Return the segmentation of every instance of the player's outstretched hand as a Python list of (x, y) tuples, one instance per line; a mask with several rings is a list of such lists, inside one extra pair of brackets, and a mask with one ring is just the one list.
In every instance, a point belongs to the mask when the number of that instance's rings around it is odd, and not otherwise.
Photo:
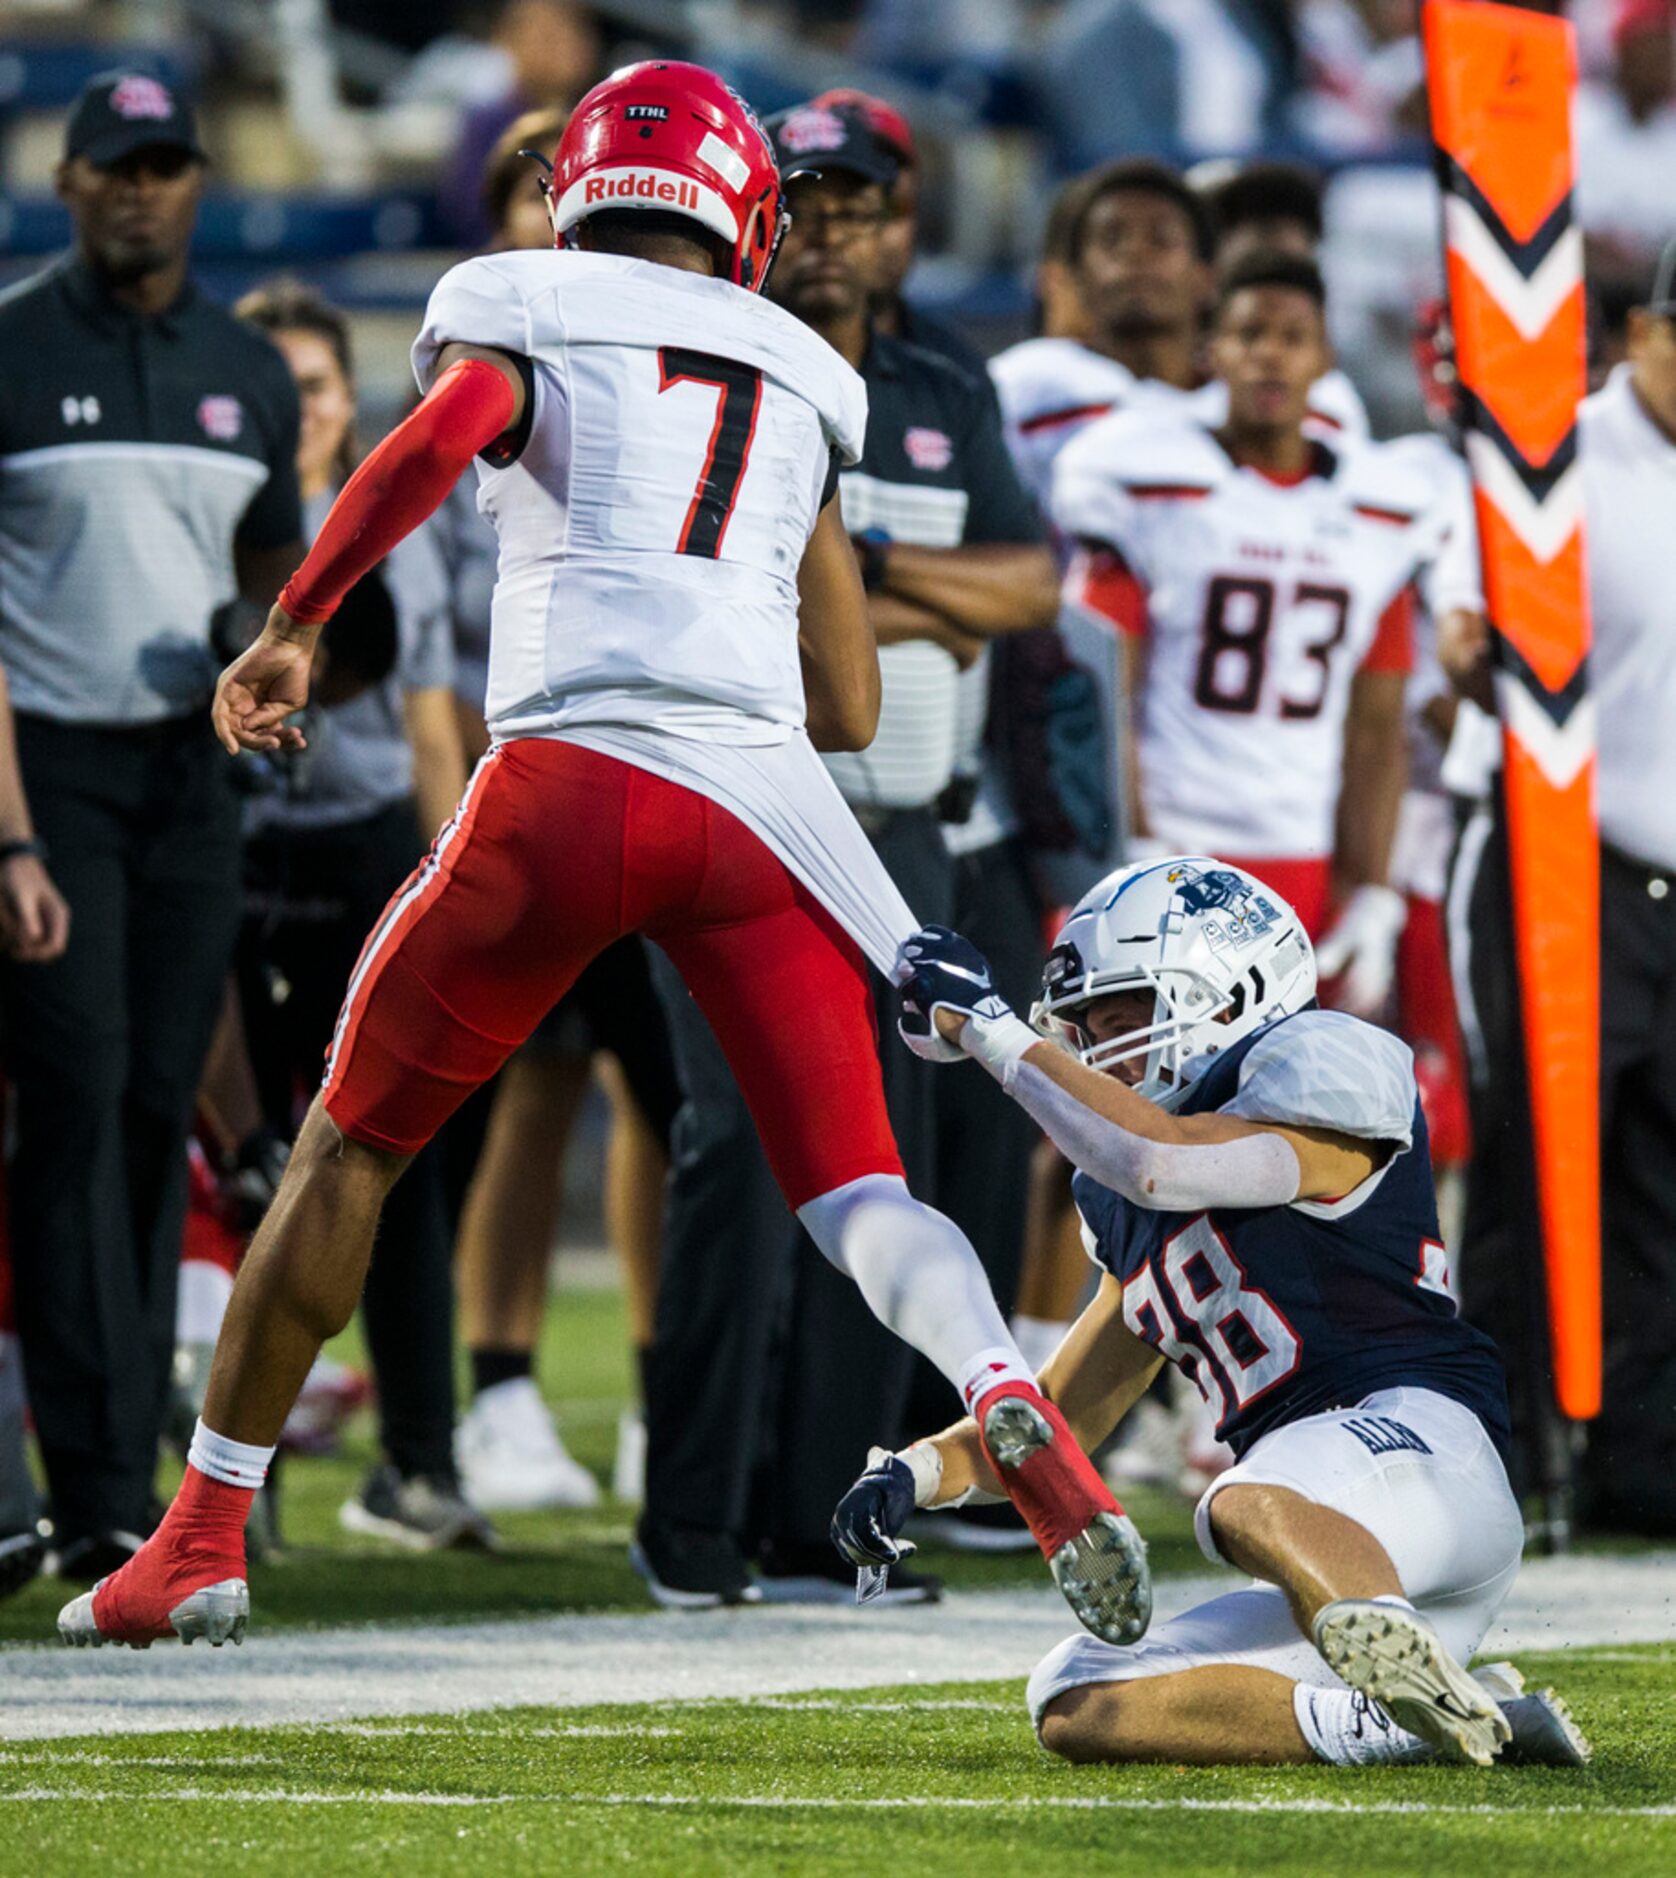
[(842, 1556), (855, 1567), (886, 1566), (900, 1562), (917, 1550), (913, 1543), (899, 1536), (916, 1503), (913, 1473), (902, 1459), (879, 1448), (869, 1454), (869, 1466), (839, 1501), (830, 1526), (831, 1541)]
[(306, 706), (317, 628), (301, 625), (276, 604), (260, 637), (219, 676), (211, 717), (219, 740), (230, 752), (298, 750), (306, 745), (301, 731), (283, 721)]
[(902, 1039), (914, 1053), (929, 1061), (943, 1063), (958, 1061), (966, 1054), (958, 1039), (971, 1017), (991, 1019), (1012, 1014), (996, 990), (988, 961), (970, 941), (948, 928), (930, 924), (902, 943), (894, 975), (902, 990), (902, 1015), (897, 1026)]

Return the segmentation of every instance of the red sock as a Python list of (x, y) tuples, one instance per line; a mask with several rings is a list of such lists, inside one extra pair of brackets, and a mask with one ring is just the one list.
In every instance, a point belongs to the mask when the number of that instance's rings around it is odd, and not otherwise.
[(243, 1530), (257, 1490), (233, 1485), (214, 1479), (188, 1462), (184, 1478), (159, 1532), (168, 1529), (184, 1538), (188, 1533), (194, 1546), (207, 1550), (234, 1550), (242, 1556)]

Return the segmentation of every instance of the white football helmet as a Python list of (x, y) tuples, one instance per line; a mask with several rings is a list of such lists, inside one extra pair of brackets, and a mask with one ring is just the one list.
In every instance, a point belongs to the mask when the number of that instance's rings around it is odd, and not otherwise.
[[(1217, 1054), (1273, 1020), (1303, 1010), (1316, 996), (1317, 973), (1312, 946), (1296, 913), (1284, 899), (1238, 867), (1201, 855), (1142, 862), (1114, 872), (1083, 897), (1062, 927), (1044, 971), (1044, 992), (1031, 1011), (1032, 1023), (1067, 1042), (1085, 1064), (1104, 1071), (1141, 1055), (1147, 1059), (1137, 1092), (1168, 1110), (1180, 1103)], [(1149, 990), (1155, 999), (1151, 1024), (1097, 1043), (1081, 1023), (1089, 1004), (1103, 996)]]

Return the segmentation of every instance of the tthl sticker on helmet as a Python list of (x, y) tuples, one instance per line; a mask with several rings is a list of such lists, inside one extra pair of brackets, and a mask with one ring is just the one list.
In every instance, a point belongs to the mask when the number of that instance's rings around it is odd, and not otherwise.
[(748, 164), (720, 138), (708, 131), (697, 148), (696, 155), (735, 189), (744, 188), (750, 173)]

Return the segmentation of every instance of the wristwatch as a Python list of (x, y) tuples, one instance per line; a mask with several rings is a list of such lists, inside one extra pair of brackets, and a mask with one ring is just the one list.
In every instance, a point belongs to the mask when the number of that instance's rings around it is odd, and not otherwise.
[(31, 856), (45, 863), (47, 859), (47, 845), (37, 837), (0, 841), (0, 867), (17, 858)]

